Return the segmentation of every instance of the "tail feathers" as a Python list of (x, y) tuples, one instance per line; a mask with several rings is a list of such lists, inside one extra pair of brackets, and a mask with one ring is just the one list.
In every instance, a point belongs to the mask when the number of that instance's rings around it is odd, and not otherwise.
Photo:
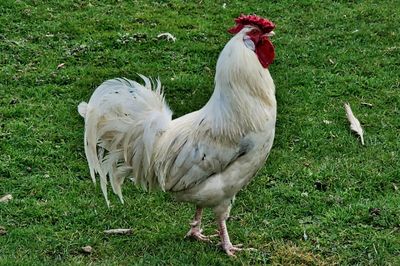
[(144, 76), (140, 75), (145, 82), (144, 86), (134, 81), (126, 79), (117, 79), (109, 80), (100, 85), (93, 94), (88, 104), (84, 103), (79, 104), (78, 109), (81, 116), (85, 118), (85, 151), (90, 170), (90, 174), (94, 182), (97, 172), (100, 177), (101, 189), (108, 205), (107, 184), (109, 178), (114, 192), (123, 201), (121, 187), (125, 178), (129, 176), (134, 178), (136, 184), (146, 189), (151, 189), (158, 185), (153, 181), (152, 168), (152, 163), (154, 144), (167, 127), (171, 121), (172, 113), (165, 103), (161, 89), (161, 84), (158, 79), (156, 84)]
[[(111, 185), (114, 193), (119, 197), (121, 203), (125, 203), (124, 202), (121, 188), (125, 178), (132, 174), (132, 168), (128, 166), (123, 163), (124, 161), (119, 150), (109, 153), (105, 156), (102, 164), (103, 172), (104, 173), (109, 176)], [(105, 187), (107, 184), (107, 176), (104, 176), (102, 179)], [(104, 188), (103, 193), (105, 198), (107, 199), (107, 190)]]
[(81, 102), (78, 106), (78, 111), (80, 115), (84, 118), (85, 118), (87, 110), (87, 103), (85, 102)]
[(106, 173), (101, 166), (104, 154), (104, 150), (102, 147), (98, 147), (98, 140), (99, 136), (97, 130), (97, 124), (100, 119), (99, 113), (96, 109), (92, 108), (86, 108), (84, 115), (85, 121), (85, 128), (84, 141), (85, 153), (88, 163), (91, 178), (94, 184), (96, 184), (96, 174), (100, 175), (100, 182), (101, 188), (108, 207), (110, 204), (107, 193), (107, 178)]
[(84, 139), (85, 153), (88, 161), (90, 172), (91, 177), (93, 182), (96, 183), (95, 174), (96, 172), (101, 174), (101, 170), (100, 163), (98, 159), (97, 146), (97, 139), (98, 137), (96, 129), (96, 123), (100, 115), (95, 110), (91, 110), (85, 114), (85, 132)]

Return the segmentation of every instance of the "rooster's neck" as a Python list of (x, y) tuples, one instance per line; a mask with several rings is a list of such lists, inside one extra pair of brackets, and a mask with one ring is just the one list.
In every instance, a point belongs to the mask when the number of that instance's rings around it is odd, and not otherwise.
[(261, 66), (255, 53), (244, 46), (241, 36), (237, 35), (229, 41), (221, 53), (217, 62), (214, 93), (207, 104), (202, 110), (201, 115), (201, 119), (205, 119), (213, 135), (223, 135), (235, 139), (242, 137), (247, 133), (259, 131), (263, 129), (267, 120), (271, 119), (275, 119), (276, 111), (275, 89), (273, 81), (268, 70)]

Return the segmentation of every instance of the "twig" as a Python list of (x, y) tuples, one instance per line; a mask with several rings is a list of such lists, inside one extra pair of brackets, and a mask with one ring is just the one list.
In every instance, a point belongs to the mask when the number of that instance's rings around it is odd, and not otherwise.
[(132, 233), (132, 229), (112, 229), (108, 230), (105, 230), (104, 233), (107, 234), (125, 235), (131, 234)]

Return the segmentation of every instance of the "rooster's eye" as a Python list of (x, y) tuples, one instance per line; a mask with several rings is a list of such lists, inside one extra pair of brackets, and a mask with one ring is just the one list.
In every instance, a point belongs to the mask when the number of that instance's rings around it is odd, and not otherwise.
[(253, 51), (255, 51), (255, 45), (251, 38), (252, 37), (246, 36), (243, 39), (243, 41), (246, 47)]

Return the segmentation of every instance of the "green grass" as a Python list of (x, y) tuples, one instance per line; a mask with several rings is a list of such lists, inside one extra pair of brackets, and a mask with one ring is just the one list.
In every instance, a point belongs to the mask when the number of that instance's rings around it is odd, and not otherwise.
[[(7, 203), (0, 203), (0, 226), (4, 226), (8, 233), (0, 237), (0, 265), (96, 264), (101, 265), (163, 264), (172, 265), (196, 264), (209, 265), (237, 264), (374, 265), (400, 265), (400, 190), (399, 135), (400, 131), (400, 7), (397, 1), (239, 1), (194, 1), (188, 4), (177, 1), (55, 1), (20, 1), (2, 0), (0, 6), (0, 195), (11, 193), (15, 199)], [(120, 205), (116, 197), (112, 197), (112, 207), (107, 209), (99, 188), (91, 184), (83, 150), (83, 122), (76, 110), (78, 102), (89, 99), (96, 86), (106, 79), (123, 76), (137, 80), (136, 72), (160, 78), (164, 84), (167, 99), (176, 117), (195, 110), (205, 104), (213, 90), (213, 77), (218, 54), (230, 37), (226, 32), (239, 13), (254, 13), (270, 18), (278, 25), (273, 40), (276, 50), (276, 60), (270, 70), (277, 86), (278, 116), (275, 144), (265, 167), (247, 188), (239, 193), (231, 214), (237, 218), (228, 223), (233, 242), (255, 248), (259, 251), (239, 253), (236, 259), (229, 258), (214, 245), (183, 240), (194, 210), (190, 205), (174, 202), (169, 195), (160, 193), (149, 194), (128, 185), (124, 187), (126, 205)], [(348, 101), (365, 129), (365, 147), (349, 130), (343, 106)], [(129, 236), (104, 236), (103, 229), (133, 227), (133, 234)], [(206, 212), (205, 233), (214, 233), (215, 227), (211, 212)], [(160, 32), (170, 32), (178, 38), (175, 43), (156, 39)], [(83, 254), (80, 249), (88, 244), (95, 249), (91, 255)]]

